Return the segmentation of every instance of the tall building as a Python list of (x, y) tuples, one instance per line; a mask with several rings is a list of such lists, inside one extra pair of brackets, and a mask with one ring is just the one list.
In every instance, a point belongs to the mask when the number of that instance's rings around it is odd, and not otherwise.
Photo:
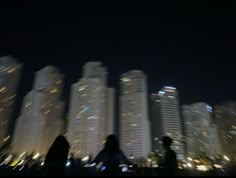
[(185, 126), (186, 144), (187, 148), (186, 153), (187, 156), (194, 157), (198, 157), (204, 154), (204, 153), (208, 155), (209, 156), (214, 156), (220, 154), (220, 147), (218, 138), (216, 133), (218, 132), (217, 126), (212, 122), (212, 107), (205, 103), (195, 103), (190, 105), (186, 105), (182, 107), (183, 111), (184, 121)]
[(83, 71), (83, 77), (76, 83), (72, 85), (71, 89), (71, 93), (69, 113), (69, 120), (67, 132), (67, 136), (69, 141), (71, 145), (71, 151), (75, 157), (83, 157), (90, 156), (95, 157), (102, 148), (106, 137), (109, 134), (114, 134), (114, 89), (107, 88), (107, 72), (105, 67), (103, 67), (101, 62), (89, 62), (84, 65)]
[(176, 88), (172, 87), (168, 87), (166, 86), (160, 91), (159, 92), (161, 112), (162, 132), (163, 137), (164, 136), (168, 136), (172, 138), (174, 142), (173, 143), (173, 150), (175, 150), (177, 154), (177, 158), (179, 159), (183, 159), (184, 157), (183, 133), (182, 125), (180, 116), (180, 112), (178, 94)]
[(236, 115), (236, 102), (234, 101), (230, 101), (223, 103), (214, 107), (215, 119), (216, 125), (218, 126), (219, 130), (219, 134), (220, 142), (222, 150), (222, 155), (226, 156), (231, 159), (229, 160), (236, 161)]
[(148, 117), (148, 111), (147, 90), (147, 86), (146, 75), (141, 71), (136, 70), (132, 70), (121, 75), (121, 85), (120, 108), (120, 141), (121, 147), (124, 152), (127, 156), (133, 156), (138, 159), (141, 158), (147, 158), (148, 154), (151, 150), (151, 146), (150, 125)]
[(9, 126), (13, 111), (16, 97), (16, 92), (20, 77), (22, 68), (22, 65), (17, 62), (17, 60), (9, 56), (5, 56), (0, 58), (0, 148), (9, 138)]
[(34, 83), (33, 90), (28, 93), (24, 98), (23, 102), (20, 116), (17, 120), (15, 128), (13, 141), (12, 146), (12, 152), (18, 154), (27, 153), (29, 154), (34, 153), (38, 153), (41, 155), (45, 155), (53, 142), (57, 136), (63, 133), (63, 121), (64, 103), (60, 100), (60, 96), (62, 91), (62, 82), (63, 76), (56, 67), (51, 66), (47, 66), (41, 70), (36, 73)]
[(162, 149), (161, 146), (162, 128), (161, 111), (161, 103), (159, 94), (153, 94), (151, 95), (150, 106), (150, 113), (151, 129), (151, 133), (152, 151), (155, 152), (160, 153), (161, 149)]

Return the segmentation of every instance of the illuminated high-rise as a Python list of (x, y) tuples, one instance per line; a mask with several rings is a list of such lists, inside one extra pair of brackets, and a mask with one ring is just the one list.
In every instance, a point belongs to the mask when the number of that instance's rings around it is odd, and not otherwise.
[(214, 156), (220, 154), (221, 152), (218, 136), (218, 130), (217, 126), (213, 123), (212, 118), (212, 107), (205, 103), (195, 103), (190, 105), (186, 105), (182, 107), (183, 111), (184, 123), (185, 127), (186, 143), (186, 156), (193, 157), (199, 157), (204, 154), (206, 154), (210, 156)]
[(34, 83), (33, 90), (29, 92), (24, 98), (23, 102), (20, 116), (17, 120), (15, 128), (13, 141), (12, 146), (12, 152), (17, 154), (28, 153), (38, 153), (41, 155), (45, 155), (56, 137), (63, 133), (63, 117), (64, 105), (60, 98), (62, 90), (62, 82), (63, 76), (56, 67), (51, 66), (47, 66), (41, 70), (36, 73)]
[(71, 88), (71, 92), (69, 112), (69, 120), (67, 132), (67, 137), (71, 145), (71, 152), (77, 157), (82, 157), (91, 156), (95, 157), (102, 148), (107, 135), (114, 133), (113, 123), (114, 124), (113, 118), (114, 116), (113, 112), (114, 110), (114, 90), (106, 87), (107, 80), (107, 72), (105, 67), (103, 67), (101, 62), (89, 62), (84, 65), (83, 72), (83, 77), (77, 83), (73, 84)]
[(236, 102), (234, 101), (229, 101), (224, 103), (223, 103), (214, 107), (215, 121), (219, 129), (219, 137), (222, 151), (222, 155), (223, 155), (236, 163), (236, 117)]
[(22, 68), (22, 65), (17, 62), (17, 60), (9, 56), (5, 56), (0, 58), (0, 148), (9, 138), (9, 125), (12, 115), (14, 107), (14, 105), (16, 97), (16, 92), (20, 77)]
[(138, 159), (141, 158), (147, 158), (148, 154), (151, 150), (151, 142), (150, 129), (150, 125), (148, 117), (147, 85), (146, 76), (142, 71), (136, 70), (132, 70), (121, 75), (121, 81), (120, 110), (120, 144), (122, 149), (127, 156), (133, 156)]
[(164, 87), (160, 92), (159, 90), (160, 104), (161, 118), (162, 128), (161, 126), (162, 132), (162, 136), (168, 136), (172, 138), (173, 140), (173, 149), (177, 154), (178, 159), (183, 159), (184, 157), (183, 133), (182, 124), (180, 116), (180, 112), (178, 94), (176, 88), (172, 87)]

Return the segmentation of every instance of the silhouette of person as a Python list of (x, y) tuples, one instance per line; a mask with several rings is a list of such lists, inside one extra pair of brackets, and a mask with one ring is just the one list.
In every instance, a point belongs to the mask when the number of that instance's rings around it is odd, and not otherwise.
[(44, 168), (46, 175), (57, 175), (61, 176), (65, 175), (65, 167), (68, 156), (69, 150), (69, 144), (65, 137), (60, 135), (60, 136), (57, 137), (52, 145), (49, 149), (48, 153), (47, 153), (45, 161)]
[(163, 148), (164, 146), (165, 152), (165, 156), (163, 166), (162, 174), (165, 176), (172, 176), (176, 175), (177, 168), (177, 164), (176, 153), (171, 149), (172, 139), (166, 136), (162, 138)]
[(119, 175), (121, 172), (121, 170), (119, 166), (121, 164), (130, 164), (130, 163), (126, 157), (120, 149), (119, 144), (119, 143), (115, 135), (109, 135), (106, 140), (106, 142), (104, 148), (95, 158), (93, 162), (97, 164), (101, 164), (102, 171), (107, 175)]

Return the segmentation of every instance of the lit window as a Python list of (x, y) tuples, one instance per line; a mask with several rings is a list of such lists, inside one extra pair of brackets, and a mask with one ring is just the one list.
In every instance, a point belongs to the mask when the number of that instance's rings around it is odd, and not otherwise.
[(52, 94), (57, 92), (57, 89), (54, 89), (49, 92)]
[(11, 73), (13, 72), (17, 69), (14, 68), (11, 69), (6, 72)]
[(3, 92), (6, 88), (7, 87), (2, 87), (1, 89), (0, 87), (0, 92)]
[(62, 80), (58, 80), (57, 82), (56, 80), (56, 84), (58, 84), (62, 83)]

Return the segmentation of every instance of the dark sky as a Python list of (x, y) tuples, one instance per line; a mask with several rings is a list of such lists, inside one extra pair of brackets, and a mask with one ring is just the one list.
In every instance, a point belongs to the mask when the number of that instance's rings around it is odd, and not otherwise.
[[(147, 3), (141, 2), (130, 3), (118, 1), (111, 3), (103, 1), (84, 1), (73, 0), (47, 3), (45, 1), (35, 1), (30, 3), (25, 1), (11, 1), (7, 3), (0, 2), (0, 56), (7, 55), (12, 55), (19, 59), (24, 65), (24, 70), (19, 95), (23, 96), (31, 89), (34, 72), (49, 64), (57, 65), (65, 75), (65, 91), (64, 98), (68, 99), (70, 85), (78, 80), (81, 76), (82, 65), (88, 60), (102, 60), (109, 70), (109, 85), (118, 88), (120, 74), (130, 69), (142, 69), (148, 76), (149, 88), (150, 92), (157, 92), (165, 85), (175, 86), (179, 90), (181, 105), (201, 101), (214, 104), (230, 99), (236, 101), (235, 66), (233, 62), (236, 58), (236, 5), (228, 1), (227, 3), (200, 1), (176, 3), (178, 2), (165, 1), (161, 3), (151, 2)], [(17, 102), (21, 104), (21, 99)]]

